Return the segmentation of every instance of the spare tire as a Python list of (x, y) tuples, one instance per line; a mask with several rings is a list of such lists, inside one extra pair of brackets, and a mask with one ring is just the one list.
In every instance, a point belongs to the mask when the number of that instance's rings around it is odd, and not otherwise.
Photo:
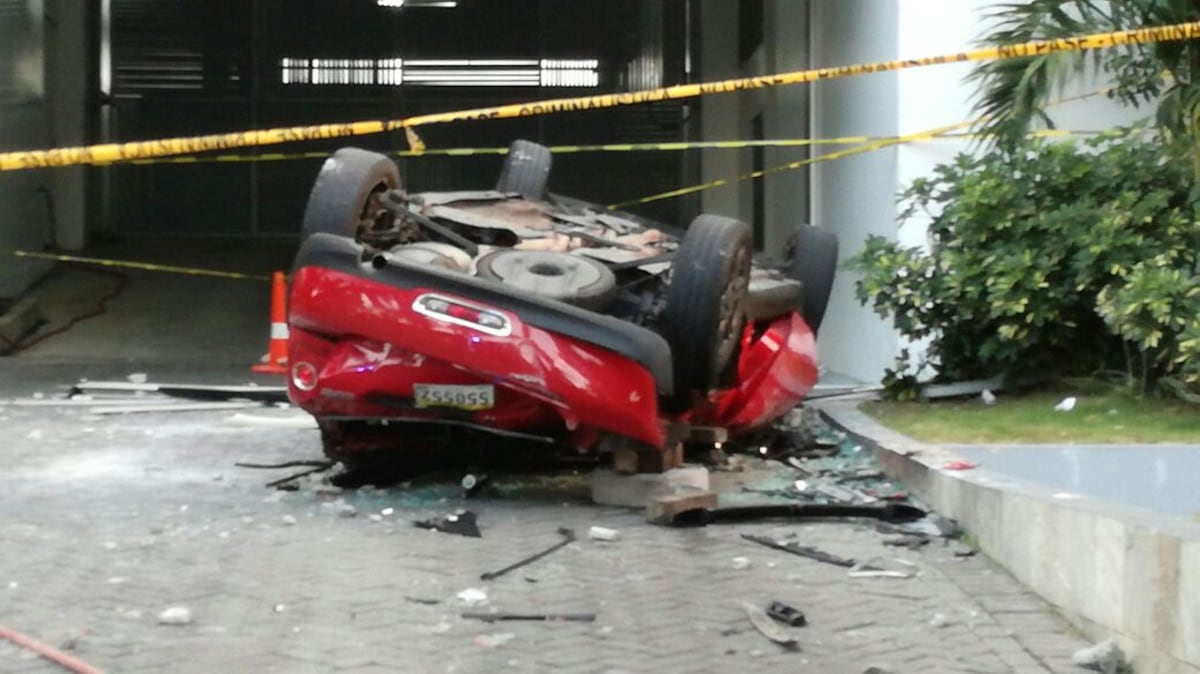
[(788, 259), (788, 275), (803, 284), (802, 315), (806, 323), (814, 333), (818, 331), (828, 304), (836, 271), (839, 244), (836, 235), (821, 228), (810, 225), (800, 225), (789, 239), (785, 255)]
[(743, 304), (748, 288), (752, 256), (751, 229), (742, 221), (713, 215), (699, 215), (689, 226), (674, 257), (663, 315), (664, 333), (672, 347), (676, 395), (686, 398), (689, 393), (706, 392), (719, 383), (740, 343), (745, 322)]
[(315, 233), (325, 233), (356, 238), (364, 221), (370, 220), (377, 209), (372, 202), (387, 191), (400, 188), (401, 181), (397, 165), (385, 155), (357, 148), (341, 148), (325, 160), (312, 187), (302, 220), (302, 241)]
[(480, 258), (476, 264), (478, 276), (500, 282), (511, 287), (594, 311), (601, 311), (612, 301), (616, 290), (616, 276), (605, 264), (595, 259), (563, 252), (506, 249), (490, 253)]
[(503, 165), (495, 191), (519, 194), (527, 199), (540, 200), (545, 197), (547, 184), (552, 162), (552, 154), (547, 147), (527, 140), (516, 140), (511, 144)]

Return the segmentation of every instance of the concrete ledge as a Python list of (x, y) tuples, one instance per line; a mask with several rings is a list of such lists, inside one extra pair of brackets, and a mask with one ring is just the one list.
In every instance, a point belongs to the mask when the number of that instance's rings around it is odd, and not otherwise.
[(884, 469), (940, 514), (957, 520), (975, 539), (981, 550), (1063, 612), (1064, 616), (1095, 641), (1111, 637), (1129, 654), (1138, 674), (1200, 673), (1200, 524), (1142, 509), (1062, 494), (1053, 489), (979, 468), (968, 471), (947, 471), (941, 467), (958, 456), (934, 445), (925, 445), (882, 426), (858, 410), (855, 402), (831, 402), (818, 406), (826, 418), (875, 452)]

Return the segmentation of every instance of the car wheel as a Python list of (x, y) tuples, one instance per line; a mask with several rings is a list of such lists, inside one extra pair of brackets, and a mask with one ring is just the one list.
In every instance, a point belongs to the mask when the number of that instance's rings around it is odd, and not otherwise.
[(729, 364), (740, 342), (745, 322), (743, 303), (749, 283), (752, 253), (750, 228), (741, 221), (713, 215), (699, 215), (689, 226), (676, 253), (670, 277), (663, 317), (666, 336), (672, 347), (676, 396), (686, 396), (690, 393), (708, 391), (716, 385)]
[(552, 155), (548, 147), (526, 140), (516, 140), (510, 146), (497, 183), (496, 190), (505, 193), (516, 193), (528, 199), (539, 200), (544, 198), (552, 161)]
[(580, 255), (551, 251), (500, 250), (486, 255), (476, 262), (477, 276), (500, 282), (510, 287), (553, 299), (594, 311), (602, 311), (612, 300), (616, 290), (616, 276), (603, 262)]
[(375, 201), (387, 191), (400, 188), (401, 182), (397, 165), (385, 155), (356, 148), (341, 148), (324, 161), (311, 190), (302, 221), (302, 236), (305, 240), (314, 233), (324, 233), (357, 238), (364, 221), (370, 221), (381, 208)]
[(802, 315), (806, 323), (813, 332), (817, 332), (825, 314), (834, 281), (838, 256), (838, 239), (834, 234), (818, 227), (801, 224), (793, 234), (788, 243), (788, 276), (802, 283)]

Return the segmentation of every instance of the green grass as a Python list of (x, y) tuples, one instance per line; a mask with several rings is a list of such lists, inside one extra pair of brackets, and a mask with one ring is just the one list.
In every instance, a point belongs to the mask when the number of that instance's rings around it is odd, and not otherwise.
[[(1127, 443), (1200, 443), (1200, 407), (1179, 401), (1148, 397), (1141, 400), (1119, 388), (1097, 381), (1074, 381), (1051, 390), (1016, 395), (1000, 392), (996, 405), (986, 406), (978, 397), (936, 402), (900, 402), (883, 401), (864, 403), (861, 409), (884, 425), (918, 440), (943, 443), (1047, 443), (1062, 444)], [(1077, 397), (1077, 404), (1072, 412), (1056, 412), (1053, 406), (1069, 394)]]

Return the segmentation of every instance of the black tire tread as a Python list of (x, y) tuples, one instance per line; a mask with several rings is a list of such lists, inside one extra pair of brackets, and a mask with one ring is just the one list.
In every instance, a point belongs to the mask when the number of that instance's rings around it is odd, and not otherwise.
[(803, 283), (802, 315), (806, 323), (814, 333), (818, 331), (826, 312), (836, 272), (839, 243), (836, 235), (824, 229), (810, 225), (800, 225), (793, 235), (793, 255), (788, 266), (788, 276)]
[[(716, 352), (718, 336), (716, 332), (720, 318), (720, 299), (728, 283), (730, 270), (723, 265), (731, 264), (738, 248), (744, 249), (748, 257), (751, 246), (751, 230), (745, 223), (729, 218), (712, 215), (700, 215), (691, 223), (676, 254), (664, 312), (666, 327), (672, 346), (677, 396), (709, 390), (715, 384), (730, 358), (718, 358)], [(721, 257), (727, 251), (728, 261)], [(710, 268), (715, 264), (720, 264), (719, 269)]]
[(528, 199), (539, 200), (545, 198), (547, 185), (552, 162), (552, 154), (547, 147), (528, 140), (516, 140), (511, 143), (508, 154), (505, 158), (495, 190), (505, 193), (517, 193)]
[[(401, 181), (397, 165), (386, 155), (354, 147), (338, 149), (323, 165), (312, 187), (302, 220), (302, 238), (306, 239), (314, 233), (325, 233), (343, 236), (356, 236), (361, 213), (371, 193), (381, 184), (386, 184), (389, 188), (400, 189)], [(331, 170), (329, 162), (336, 160), (341, 166), (341, 170)]]

